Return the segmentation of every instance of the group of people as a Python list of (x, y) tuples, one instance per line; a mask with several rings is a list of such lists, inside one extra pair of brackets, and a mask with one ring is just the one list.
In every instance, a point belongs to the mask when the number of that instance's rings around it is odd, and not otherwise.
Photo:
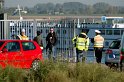
[[(82, 31), (79, 35), (75, 36), (72, 40), (75, 45), (76, 49), (76, 62), (81, 62), (85, 60), (87, 51), (90, 43), (90, 40), (88, 36), (87, 37), (87, 33), (86, 30), (82, 29)], [(102, 33), (98, 30), (95, 30), (96, 36), (95, 35), (93, 39), (91, 39), (91, 41), (94, 45), (94, 50), (95, 54), (94, 54), (96, 58), (96, 62), (99, 63), (101, 63), (102, 55), (103, 46), (104, 42), (104, 38), (99, 34)], [(49, 58), (54, 58), (54, 60), (56, 56), (55, 51), (55, 47), (53, 46), (55, 46), (57, 42), (57, 38), (56, 33), (55, 33), (53, 28), (51, 28), (49, 33), (48, 34), (46, 38), (46, 45), (47, 43), (46, 48), (46, 53), (48, 49), (49, 51), (48, 58), (51, 59)], [(33, 40), (37, 42), (41, 48), (42, 50), (43, 48), (43, 44), (42, 40), (41, 33), (40, 31), (37, 31), (37, 35), (36, 38), (35, 36)], [(25, 34), (25, 29), (22, 29), (20, 35), (17, 36), (17, 39), (24, 40), (29, 40), (29, 39)]]
[[(85, 60), (86, 56), (86, 51), (88, 50), (89, 44), (90, 41), (88, 40), (90, 40), (88, 36), (87, 37), (87, 33), (86, 30), (82, 30), (82, 31), (79, 35), (75, 36), (72, 40), (75, 45), (76, 49), (76, 62), (81, 62)], [(94, 45), (94, 50), (95, 54), (94, 54), (96, 58), (96, 62), (99, 63), (101, 63), (102, 55), (103, 46), (104, 42), (104, 38), (99, 34), (102, 33), (98, 30), (95, 30), (96, 36), (95, 35), (93, 39), (91, 39), (91, 41)]]
[[(46, 38), (46, 44), (47, 42), (46, 49), (46, 53), (47, 51), (49, 52), (48, 57), (49, 59), (53, 57), (55, 60), (56, 55), (55, 52), (55, 48), (54, 47), (57, 41), (57, 38), (56, 33), (55, 33), (53, 28), (51, 28), (49, 33), (48, 34)], [(43, 49), (43, 45), (41, 33), (40, 31), (37, 31), (37, 36), (34, 37), (33, 41), (37, 42), (39, 45), (41, 49)], [(25, 34), (25, 29), (22, 29), (20, 35), (15, 36), (11, 36), (15, 39), (24, 40), (29, 40), (29, 39)], [(49, 50), (50, 51), (48, 51), (48, 50)]]

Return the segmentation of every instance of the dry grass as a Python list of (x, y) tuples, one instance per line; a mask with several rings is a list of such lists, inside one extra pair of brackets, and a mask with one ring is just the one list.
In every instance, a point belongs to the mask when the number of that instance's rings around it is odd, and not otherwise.
[(97, 64), (89, 63), (91, 64), (79, 63), (70, 63), (56, 62), (56, 63), (52, 61), (45, 61), (44, 64), (39, 64), (41, 65), (39, 70), (35, 71), (27, 70), (23, 69), (19, 69), (10, 67), (8, 67), (5, 69), (0, 69), (0, 82), (124, 82), (124, 73), (122, 72), (115, 71), (111, 70), (107, 67), (105, 65)]

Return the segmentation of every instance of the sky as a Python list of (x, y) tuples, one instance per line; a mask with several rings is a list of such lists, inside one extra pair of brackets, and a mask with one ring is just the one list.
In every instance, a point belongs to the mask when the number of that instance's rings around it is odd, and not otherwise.
[(120, 6), (124, 6), (124, 0), (5, 0), (5, 7), (17, 7), (18, 3), (20, 6), (27, 7), (32, 7), (37, 4), (40, 3), (48, 3), (49, 2), (57, 4), (55, 3), (62, 3), (60, 4), (67, 2), (80, 2), (84, 4), (91, 5), (92, 5), (99, 2), (103, 2), (107, 3), (111, 5)]

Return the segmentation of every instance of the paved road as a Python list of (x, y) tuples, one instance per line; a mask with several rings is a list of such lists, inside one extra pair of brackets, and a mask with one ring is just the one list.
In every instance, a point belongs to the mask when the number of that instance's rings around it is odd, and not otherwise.
[[(95, 62), (95, 60), (96, 60), (94, 56), (94, 52), (92, 51), (88, 51), (87, 60), (87, 62)], [(103, 51), (102, 63), (105, 63), (105, 53)]]
[[(96, 60), (94, 56), (94, 52), (92, 51), (88, 51), (86, 58), (86, 62), (89, 63), (96, 62)], [(105, 53), (103, 52), (102, 62), (104, 65), (105, 59)], [(45, 60), (47, 57), (47, 55), (44, 55)], [(69, 59), (72, 60), (72, 58)], [(65, 59), (67, 59), (66, 57)], [(60, 56), (60, 58), (61, 58), (61, 57)], [(62, 59), (63, 59), (63, 58), (62, 57)], [(74, 58), (73, 57), (73, 59), (74, 59)]]

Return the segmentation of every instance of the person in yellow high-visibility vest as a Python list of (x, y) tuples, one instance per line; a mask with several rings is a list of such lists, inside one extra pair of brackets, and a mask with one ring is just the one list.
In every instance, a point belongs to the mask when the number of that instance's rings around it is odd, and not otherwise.
[(83, 57), (84, 59), (83, 55), (84, 57), (84, 52), (88, 50), (89, 44), (89, 38), (86, 34), (86, 31), (82, 30), (84, 32), (81, 33), (77, 36), (72, 39), (72, 41), (76, 43), (75, 45), (76, 49), (76, 62), (82, 62)]
[(102, 55), (103, 46), (104, 42), (104, 38), (99, 34), (102, 33), (98, 30), (95, 30), (96, 35), (93, 40), (95, 41), (93, 41), (94, 43), (94, 47), (96, 60), (97, 63), (101, 63)]
[(17, 35), (18, 38), (16, 39), (23, 40), (29, 40), (29, 39), (25, 34), (25, 29), (22, 29), (20, 35)]

